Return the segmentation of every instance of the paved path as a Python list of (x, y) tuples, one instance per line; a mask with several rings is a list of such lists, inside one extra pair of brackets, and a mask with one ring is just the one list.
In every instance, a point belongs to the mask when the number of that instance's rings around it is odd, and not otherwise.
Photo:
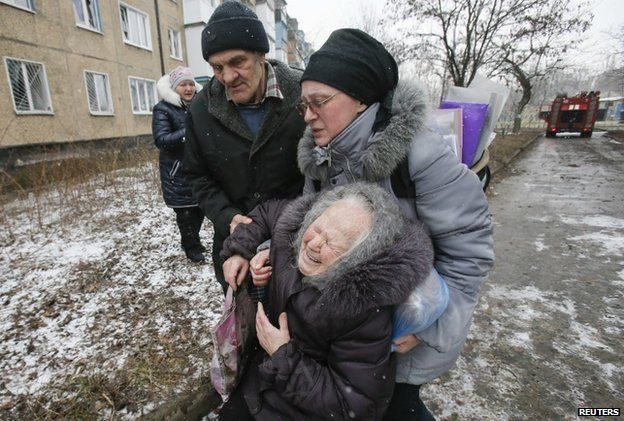
[(596, 132), (592, 139), (568, 138), (538, 139), (503, 172), (495, 177), (489, 196), (495, 227), (496, 266), (484, 288), (469, 339), (456, 369), (441, 379), (424, 387), (425, 400), (439, 419), (540, 419), (576, 419), (577, 406), (624, 407), (624, 144)]

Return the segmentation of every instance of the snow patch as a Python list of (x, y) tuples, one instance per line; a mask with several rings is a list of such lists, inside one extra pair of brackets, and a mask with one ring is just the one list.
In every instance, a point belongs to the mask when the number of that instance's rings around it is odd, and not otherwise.
[(534, 286), (528, 286), (521, 289), (513, 289), (497, 285), (490, 284), (490, 287), (486, 293), (489, 297), (496, 298), (503, 300), (533, 301), (538, 302), (544, 302), (546, 293), (545, 293)]
[[(70, 207), (62, 192), (56, 190), (3, 204), (6, 226), (0, 232), (3, 251), (0, 255), (0, 368), (0, 404), (22, 398), (47, 404), (74, 396), (77, 392), (71, 388), (73, 379), (98, 375), (110, 376), (148, 346), (152, 352), (165, 351), (159, 341), (177, 350), (190, 361), (188, 373), (177, 384), (171, 385), (171, 395), (208, 376), (211, 347), (210, 328), (219, 318), (223, 297), (211, 265), (195, 265), (188, 263), (179, 245), (179, 235), (173, 211), (164, 205), (154, 182), (136, 175), (146, 169), (125, 169), (124, 176), (108, 174), (116, 189), (89, 179), (85, 188), (91, 204), (78, 195), (75, 200), (83, 200), (85, 209)], [(213, 228), (207, 222), (200, 234), (208, 247)], [(138, 414), (123, 410), (114, 412), (117, 419), (135, 419)], [(155, 407), (159, 402), (146, 402), (139, 410), (146, 411)], [(193, 338), (180, 337), (182, 330)], [(34, 209), (44, 210), (39, 216)]]
[(624, 229), (624, 219), (617, 218), (605, 215), (595, 215), (593, 216), (587, 216), (582, 218), (568, 217), (564, 216), (560, 216), (561, 221), (567, 224), (572, 225), (576, 225), (580, 224), (604, 228), (620, 229)]
[(603, 249), (598, 255), (602, 256), (607, 255), (621, 255), (624, 251), (624, 235), (621, 233), (611, 233), (604, 231), (601, 231), (568, 238), (569, 241), (586, 242), (594, 243)]
[(544, 250), (549, 249), (549, 246), (546, 246), (541, 239), (539, 239), (534, 242), (534, 243), (538, 252), (540, 252)]
[(533, 346), (530, 336), (528, 332), (513, 332), (513, 334), (506, 340), (511, 346), (524, 348), (528, 350), (532, 350)]

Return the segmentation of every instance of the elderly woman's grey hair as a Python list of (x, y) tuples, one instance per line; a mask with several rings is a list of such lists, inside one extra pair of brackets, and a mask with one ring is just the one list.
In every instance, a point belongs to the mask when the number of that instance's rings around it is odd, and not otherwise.
[(372, 218), (372, 227), (363, 232), (352, 248), (330, 267), (326, 273), (313, 276), (303, 277), (305, 282), (321, 288), (332, 278), (339, 276), (353, 266), (364, 262), (396, 242), (399, 237), (404, 233), (408, 222), (402, 214), (396, 198), (376, 184), (360, 182), (338, 187), (321, 193), (311, 208), (306, 214), (293, 243), (295, 255), (299, 253), (305, 231), (328, 208), (340, 201), (347, 200), (356, 202), (369, 212)]

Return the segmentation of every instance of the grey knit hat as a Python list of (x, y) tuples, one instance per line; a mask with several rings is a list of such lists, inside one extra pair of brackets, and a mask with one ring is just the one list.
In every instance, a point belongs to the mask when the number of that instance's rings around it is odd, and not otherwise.
[(233, 49), (241, 49), (266, 53), (269, 52), (269, 45), (267, 36), (263, 25), (254, 12), (244, 5), (233, 1), (227, 1), (218, 6), (210, 18), (206, 26), (202, 32), (202, 52), (203, 58), (207, 61), (212, 54), (226, 50)]

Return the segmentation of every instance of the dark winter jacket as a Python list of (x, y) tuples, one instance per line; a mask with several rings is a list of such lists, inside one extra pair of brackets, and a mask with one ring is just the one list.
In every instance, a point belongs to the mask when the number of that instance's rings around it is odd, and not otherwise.
[(155, 144), (159, 149), (159, 166), (162, 190), (166, 205), (173, 208), (197, 206), (197, 201), (194, 196), (190, 185), (181, 172), (181, 163), (184, 151), (185, 141), (185, 131), (186, 109), (179, 95), (171, 87), (169, 80), (169, 75), (164, 75), (157, 83), (158, 96), (162, 99), (153, 107), (152, 131)]
[(373, 181), (392, 193), (391, 174), (400, 163), (407, 158), (410, 177), (415, 190), (415, 198), (401, 198), (399, 202), (406, 216), (423, 222), (431, 235), (435, 252), (435, 268), (445, 281), (449, 290), (449, 302), (446, 309), (434, 324), (416, 335), (425, 343), (406, 354), (398, 356), (397, 382), (421, 384), (436, 378), (451, 368), (457, 358), (466, 339), (481, 285), (485, 280), (493, 264), (492, 223), (487, 201), (477, 176), (461, 163), (439, 135), (429, 129), (425, 92), (414, 81), (400, 80), (393, 97), (391, 117), (385, 126), (376, 127), (379, 104), (373, 104), (343, 131), (323, 150), (317, 149), (310, 129), (306, 131), (300, 142), (298, 158), (300, 167), (306, 178), (305, 191), (314, 191), (313, 180), (318, 180), (321, 188), (330, 188), (358, 181)]
[(246, 214), (258, 204), (273, 198), (293, 198), (299, 196), (303, 187), (303, 178), (298, 169), (296, 159), (297, 143), (306, 125), (294, 109), (300, 98), (299, 79), (302, 73), (276, 61), (269, 60), (275, 71), (284, 99), (270, 97), (266, 99), (267, 112), (257, 137), (254, 138), (231, 101), (227, 101), (224, 86), (214, 77), (191, 103), (187, 121), (186, 145), (183, 166), (187, 178), (191, 183), (199, 204), (204, 213), (213, 223), (215, 231), (214, 247), (217, 251), (221, 249), (223, 239), (229, 235), (229, 225), (233, 216), (237, 214)]
[(405, 300), (409, 293), (430, 271), (433, 257), (430, 240), (421, 225), (412, 225), (390, 243), (372, 240), (366, 245), (371, 254), (357, 253), (334, 264), (322, 275), (303, 277), (296, 267), (298, 252), (296, 238), (304, 217), (316, 199), (316, 195), (306, 195), (286, 205), (286, 201), (272, 201), (259, 206), (249, 216), (255, 221), (249, 225), (239, 225), (225, 243), (222, 258), (237, 254), (250, 259), (254, 254), (255, 247), (264, 240), (272, 237), (270, 257), (273, 273), (269, 286), (269, 319), (276, 327), (279, 314), (286, 311), (291, 341), (277, 350), (271, 357), (262, 352), (250, 366), (242, 381), (243, 394), (251, 412), (256, 420), (322, 420), (381, 419), (393, 392), (395, 369), (394, 359), (390, 353), (393, 306)]

